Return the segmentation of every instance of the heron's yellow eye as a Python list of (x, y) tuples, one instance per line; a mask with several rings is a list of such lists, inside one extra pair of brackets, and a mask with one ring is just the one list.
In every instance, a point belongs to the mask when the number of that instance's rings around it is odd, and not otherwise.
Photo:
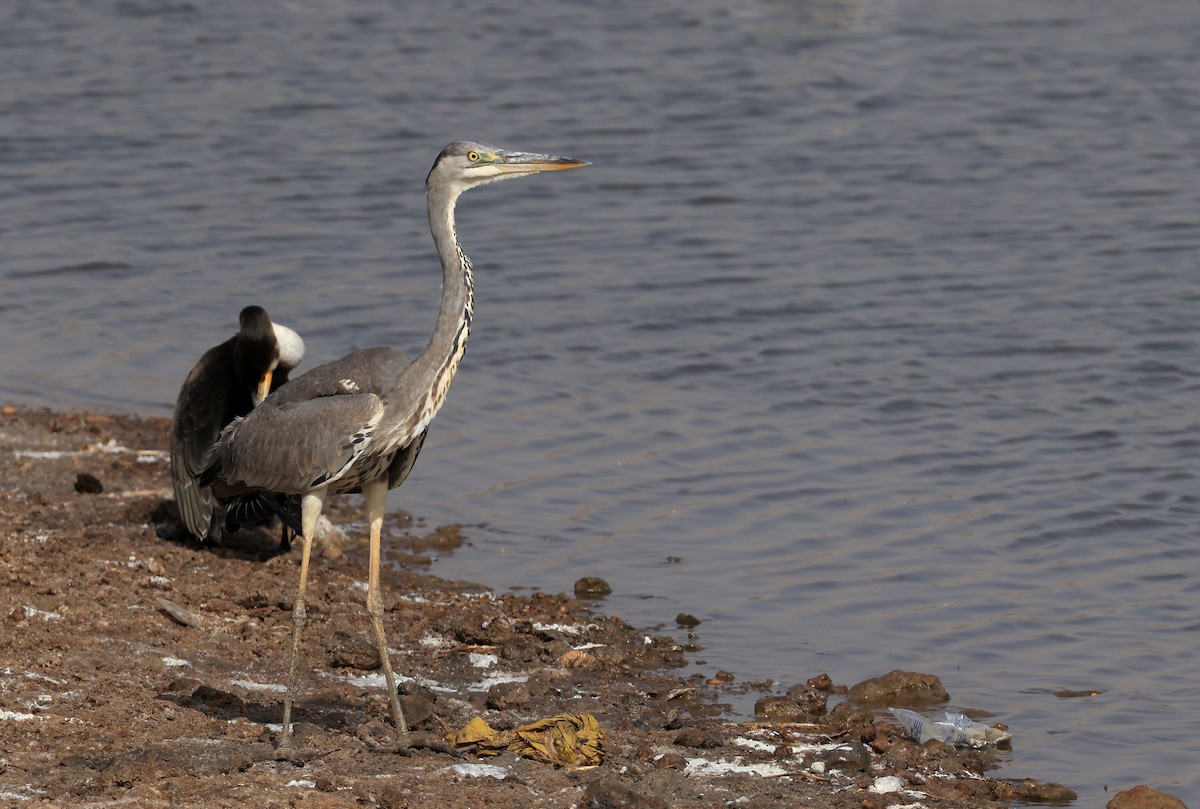
[(468, 160), (472, 162), (477, 162), (480, 158), (480, 154), (476, 151), (470, 151), (467, 155)]

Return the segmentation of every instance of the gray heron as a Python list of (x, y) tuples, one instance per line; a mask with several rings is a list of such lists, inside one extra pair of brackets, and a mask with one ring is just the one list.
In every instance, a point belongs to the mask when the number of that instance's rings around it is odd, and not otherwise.
[(387, 688), (390, 712), (397, 732), (397, 752), (406, 752), (412, 741), (399, 702), (385, 635), (380, 584), (380, 534), (389, 489), (399, 486), (411, 472), (431, 422), (443, 403), (465, 351), (474, 310), (473, 266), (458, 242), (453, 211), (461, 193), (476, 186), (546, 171), (571, 169), (589, 165), (577, 159), (505, 150), (482, 143), (460, 141), (449, 144), (436, 158), (425, 183), (429, 224), (443, 272), (440, 305), (432, 335), (422, 354), (410, 362), (397, 348), (381, 347), (359, 350), (302, 374), (268, 396), (259, 407), (226, 427), (213, 449), (204, 479), (222, 496), (258, 491), (300, 495), (303, 547), (293, 617), (293, 635), (278, 757), (289, 758), (292, 744), (291, 716), (301, 638), (306, 617), (305, 595), (313, 533), (328, 494), (362, 492), (369, 525), (369, 564), (366, 606)]
[(266, 310), (258, 306), (247, 306), (239, 313), (239, 330), (234, 336), (205, 352), (188, 374), (179, 392), (171, 425), (170, 456), (174, 490), (181, 519), (189, 532), (202, 543), (219, 543), (222, 534), (224, 510), (208, 486), (201, 483), (199, 478), (208, 454), (224, 428), (236, 418), (246, 414), (287, 381), (289, 372), (299, 364), (304, 355), (304, 342), (294, 330), (272, 321)]

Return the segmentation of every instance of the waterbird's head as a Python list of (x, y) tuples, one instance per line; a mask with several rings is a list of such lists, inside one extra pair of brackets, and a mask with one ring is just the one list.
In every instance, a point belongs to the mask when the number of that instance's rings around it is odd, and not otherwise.
[(445, 147), (435, 161), (426, 181), (427, 191), (431, 193), (448, 191), (454, 196), (471, 187), (501, 180), (548, 171), (557, 171), (588, 166), (588, 162), (576, 159), (545, 154), (512, 151), (473, 141), (456, 141)]

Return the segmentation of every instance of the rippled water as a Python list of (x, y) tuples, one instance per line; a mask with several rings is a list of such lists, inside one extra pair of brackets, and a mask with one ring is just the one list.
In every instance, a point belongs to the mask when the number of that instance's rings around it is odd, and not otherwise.
[[(470, 352), (412, 478), (391, 502), (436, 522), (465, 522), (474, 544), (437, 563), (435, 572), (494, 585), (568, 590), (579, 575), (603, 575), (616, 589), (606, 608), (639, 624), (671, 623), (680, 610), (700, 616), (701, 670), (790, 683), (824, 670), (845, 683), (900, 667), (939, 673), (957, 705), (988, 709), (1011, 726), (1016, 744), (1002, 774), (1065, 781), (1092, 807), (1108, 800), (1100, 789), (1146, 782), (1200, 804), (1192, 738), (1200, 720), (1197, 501), (1200, 261), (1200, 8), (1191, 0), (1143, 5), (1079, 1), (753, 0), (644, 3), (303, 3), (69, 2), (0, 5), (0, 399), (165, 415), (195, 356), (233, 332), (239, 307), (253, 300), (307, 337), (310, 365), (371, 344), (422, 348), (436, 311), (439, 277), (425, 222), (421, 180), (442, 144), (459, 136), (590, 159), (591, 169), (473, 192), (461, 202), (459, 231), (477, 266), (478, 309)], [(1103, 690), (1097, 698), (1059, 699), (1060, 688)]]

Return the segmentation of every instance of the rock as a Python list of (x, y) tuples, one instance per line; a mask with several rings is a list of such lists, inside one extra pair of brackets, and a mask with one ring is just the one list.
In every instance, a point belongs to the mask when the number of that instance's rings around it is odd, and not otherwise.
[(795, 696), (776, 696), (760, 698), (755, 704), (755, 718), (762, 722), (810, 722), (825, 714), (826, 694), (803, 686), (800, 688), (808, 690)]
[(859, 705), (898, 706), (905, 707), (925, 705), (930, 703), (947, 701), (949, 697), (939, 678), (934, 675), (903, 671), (896, 669), (885, 675), (858, 683), (850, 688), (848, 699)]
[(655, 768), (685, 770), (687, 765), (686, 759), (682, 755), (675, 753), (668, 753), (655, 757), (652, 761)]
[(669, 804), (662, 799), (638, 793), (613, 778), (603, 778), (589, 784), (584, 792), (582, 806), (588, 809), (668, 809)]
[(498, 654), (505, 660), (520, 664), (527, 664), (538, 660), (541, 656), (543, 649), (548, 645), (529, 635), (513, 635), (502, 639), (498, 649)]
[(160, 609), (169, 617), (180, 625), (190, 627), (199, 627), (204, 625), (204, 619), (202, 615), (167, 599), (159, 597), (156, 601)]
[(334, 668), (350, 668), (368, 671), (373, 671), (381, 668), (378, 651), (375, 645), (367, 641), (364, 637), (352, 635), (345, 632), (339, 631), (334, 633), (335, 644), (329, 650), (329, 665)]
[(857, 772), (870, 771), (872, 762), (871, 753), (864, 744), (852, 742), (828, 751), (822, 757), (826, 772), (834, 770)]
[(1138, 785), (1130, 789), (1117, 793), (1106, 805), (1106, 809), (1187, 809), (1186, 805), (1176, 797), (1155, 790), (1145, 785)]
[(693, 628), (701, 623), (700, 619), (690, 614), (681, 612), (676, 617), (676, 624), (681, 627), (688, 628)]
[(674, 744), (679, 746), (700, 749), (710, 749), (722, 747), (725, 742), (721, 736), (711, 731), (695, 726), (683, 728), (674, 740)]
[[(1075, 801), (1077, 797), (1076, 793), (1063, 785), (1051, 782), (1041, 783), (1030, 778), (1018, 781), (1000, 781), (996, 783), (995, 798), (1005, 802), (1018, 801), (1022, 803), (1060, 805)], [(1170, 804), (1147, 804), (1145, 808), (1162, 806), (1166, 808)], [(1131, 804), (1126, 809), (1131, 809), (1135, 806), (1142, 807), (1142, 804)]]
[(809, 679), (806, 684), (811, 688), (821, 691), (830, 691), (833, 686), (831, 677), (826, 672)]
[(805, 707), (806, 712), (814, 716), (821, 716), (826, 712), (827, 694), (822, 690), (807, 685), (797, 684), (789, 688), (785, 695), (788, 698), (794, 700)]
[(528, 685), (524, 682), (501, 682), (491, 686), (488, 691), (486, 704), (488, 708), (499, 711), (524, 708), (530, 705), (532, 698)]
[(435, 696), (431, 693), (406, 694), (398, 697), (403, 713), (410, 728), (418, 727), (431, 718), (434, 714)]
[(103, 492), (103, 486), (100, 480), (95, 476), (85, 472), (80, 472), (77, 475), (74, 485), (74, 490), (79, 493), (92, 494), (97, 494)]
[(195, 688), (191, 695), (181, 700), (180, 704), (190, 708), (194, 708), (215, 717), (227, 719), (239, 716), (246, 716), (249, 712), (246, 702), (240, 697), (232, 693), (201, 684)]
[(574, 585), (574, 592), (576, 597), (594, 599), (606, 596), (612, 593), (612, 588), (605, 580), (599, 577), (584, 577), (577, 580)]
[(316, 749), (336, 746), (335, 734), (315, 724), (308, 722), (298, 721), (293, 723), (293, 739), (298, 748), (309, 748)]

